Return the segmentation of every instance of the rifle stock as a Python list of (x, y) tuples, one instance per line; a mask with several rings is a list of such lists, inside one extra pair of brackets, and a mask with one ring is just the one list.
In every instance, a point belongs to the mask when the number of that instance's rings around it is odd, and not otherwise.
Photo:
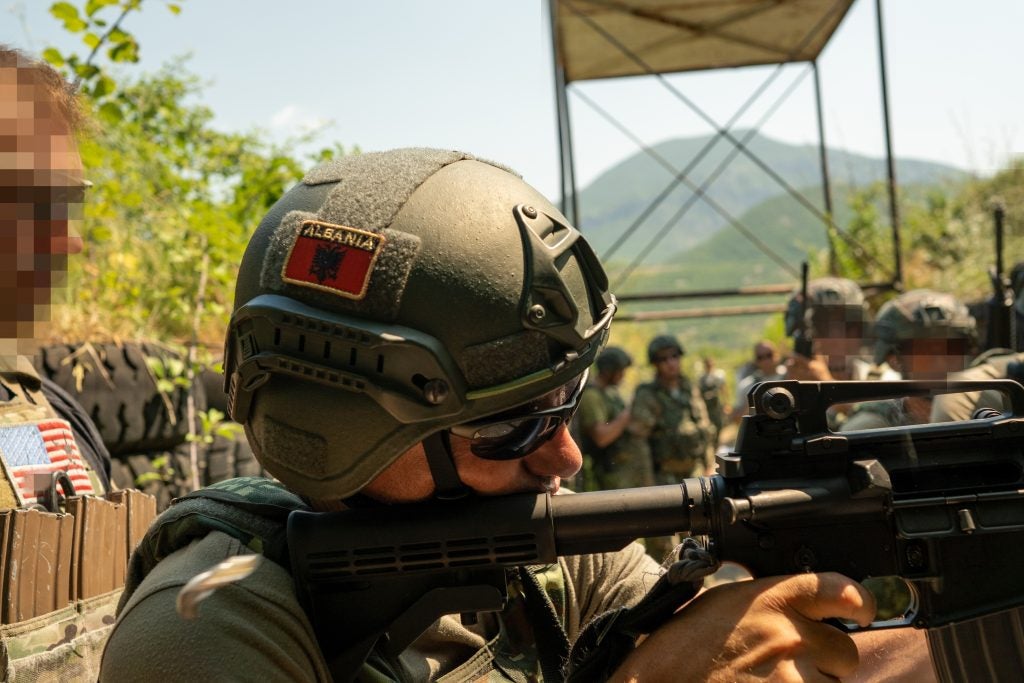
[[(397, 655), (441, 615), (501, 609), (505, 598), (505, 570), (514, 566), (551, 563), (559, 556), (618, 550), (636, 538), (680, 532), (703, 536), (716, 558), (742, 563), (757, 577), (835, 570), (854, 579), (898, 574), (912, 587), (916, 610), (908, 622), (918, 628), (933, 628), (1024, 605), (1024, 451), (1024, 387), (1012, 381), (962, 382), (809, 382), (776, 381), (757, 384), (749, 393), (750, 414), (743, 418), (735, 450), (719, 457), (718, 475), (686, 479), (681, 484), (558, 496), (528, 494), (318, 513), (292, 512), (288, 524), (290, 554), (297, 589), (336, 677), (356, 670), (373, 647)], [(832, 404), (995, 388), (1010, 397), (1013, 413), (969, 421), (834, 434), (827, 429), (824, 410)]]

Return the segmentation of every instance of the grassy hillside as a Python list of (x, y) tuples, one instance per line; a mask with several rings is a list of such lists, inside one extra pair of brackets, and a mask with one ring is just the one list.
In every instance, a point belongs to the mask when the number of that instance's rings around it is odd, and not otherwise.
[[(900, 191), (903, 223), (903, 251), (906, 288), (930, 287), (953, 292), (966, 301), (988, 296), (986, 271), (995, 257), (990, 203), (997, 197), (1006, 207), (1006, 269), (1024, 257), (1024, 162), (1018, 162), (992, 178), (971, 181), (961, 185), (904, 185)], [(745, 285), (797, 283), (797, 277), (772, 261), (729, 226), (689, 249), (673, 254), (666, 262), (647, 264), (637, 269), (625, 283), (612, 287), (619, 294), (737, 287)], [(676, 334), (697, 354), (710, 353), (724, 365), (741, 363), (753, 342), (764, 335), (785, 345), (780, 315), (758, 315), (641, 322), (618, 322), (613, 329), (613, 343), (621, 344), (641, 359), (647, 339), (662, 332)], [(812, 277), (826, 274), (826, 233), (816, 218), (789, 196), (777, 196), (761, 202), (740, 216), (742, 221), (798, 271), (802, 259), (812, 263)], [(877, 254), (883, 268), (892, 268), (892, 250), (886, 194), (881, 187), (862, 189), (836, 188), (836, 222), (848, 230), (852, 228), (865, 249)], [(623, 304), (622, 313), (762, 304), (784, 304), (787, 295)], [(845, 269), (844, 273), (861, 281), (888, 279), (889, 272), (869, 269), (859, 272)], [(605, 265), (614, 284), (625, 260), (615, 259)]]
[[(646, 153), (638, 153), (612, 167), (583, 189), (580, 196), (581, 225), (600, 256), (606, 257), (610, 246), (672, 180), (673, 176)], [(739, 153), (706, 192), (737, 218), (768, 199), (784, 194), (785, 190), (750, 159)], [(817, 147), (786, 144), (758, 134), (747, 143), (748, 148), (791, 186), (802, 188), (806, 196), (817, 205), (821, 205), (819, 157)], [(703, 201), (698, 201), (670, 231), (649, 259), (654, 262), (671, 260), (673, 254), (695, 245), (725, 226), (726, 221)], [(614, 259), (631, 258), (648, 244), (652, 236), (662, 229), (691, 197), (691, 190), (680, 184), (616, 253)], [(884, 161), (836, 150), (829, 150), (830, 169), (834, 185), (865, 185), (884, 178)], [(941, 164), (912, 160), (897, 160), (897, 176), (902, 184), (930, 184), (945, 179), (965, 179), (963, 171)], [(712, 138), (706, 136), (671, 140), (655, 145), (654, 150), (682, 170)], [(688, 177), (699, 186), (734, 148), (728, 141), (719, 140)], [(747, 131), (736, 131), (735, 138), (742, 139)]]

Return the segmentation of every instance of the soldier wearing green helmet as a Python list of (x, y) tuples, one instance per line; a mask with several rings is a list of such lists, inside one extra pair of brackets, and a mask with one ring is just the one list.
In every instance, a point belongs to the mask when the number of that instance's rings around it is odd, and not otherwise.
[(632, 365), (632, 358), (621, 347), (609, 346), (600, 353), (595, 364), (596, 371), (582, 397), (576, 419), (576, 425), (579, 435), (578, 441), (584, 457), (584, 472), (589, 471), (592, 484), (586, 488), (612, 489), (654, 485), (654, 473), (647, 441), (629, 432), (631, 413), (619, 391), (626, 369)]
[(711, 433), (710, 419), (698, 386), (681, 370), (681, 360), (685, 353), (683, 346), (673, 335), (658, 335), (649, 342), (647, 350), (648, 361), (655, 369), (654, 379), (637, 387), (632, 406), (633, 424), (630, 430), (647, 438), (649, 444), (657, 481), (664, 484), (677, 483), (686, 477), (703, 475), (713, 469), (713, 454), (710, 447)]
[[(286, 563), (276, 561), (282, 516), (295, 509), (326, 511), (358, 506), (368, 510), (440, 497), (457, 507), (460, 497), (560, 490), (560, 481), (578, 471), (582, 456), (565, 429), (616, 309), (603, 270), (579, 232), (541, 195), (504, 167), (453, 151), (412, 149), (342, 158), (313, 170), (272, 208), (253, 235), (240, 269), (225, 361), (231, 415), (244, 424), (257, 458), (279, 481), (248, 478), (219, 484), (178, 502), (155, 523), (133, 558), (117, 624), (104, 655), (101, 680), (331, 680), (327, 664), (298, 598)], [(807, 575), (724, 586), (697, 598), (632, 649), (610, 677), (655, 680), (734, 680), (753, 671), (811, 671), (843, 677), (856, 667), (857, 651), (849, 637), (816, 620), (841, 616), (867, 624), (873, 611), (871, 599), (858, 585), (836, 574)], [(442, 617), (398, 655), (374, 651), (350, 677), (360, 680), (539, 680), (537, 613), (554, 616), (571, 641), (596, 614), (635, 604), (659, 570), (637, 543), (617, 552), (561, 558), (556, 564), (509, 573), (508, 605), (499, 613)], [(207, 594), (195, 621), (179, 619), (174, 606), (185, 584), (223, 559), (255, 553), (273, 560)], [(527, 599), (526, 575), (543, 589)]]
[[(813, 381), (881, 379), (888, 367), (875, 365), (862, 358), (865, 342), (871, 322), (871, 317), (863, 292), (857, 283), (847, 278), (823, 277), (807, 282), (807, 302), (802, 301), (802, 292), (796, 291), (788, 301), (785, 316), (785, 334), (795, 340), (806, 337), (810, 342), (811, 357), (795, 353), (786, 363), (786, 378)], [(899, 379), (890, 370), (890, 379)]]
[[(928, 289), (919, 289), (902, 294), (886, 303), (879, 309), (874, 325), (874, 363), (886, 363), (908, 380), (945, 380), (953, 373), (963, 370), (977, 350), (977, 333), (975, 321), (966, 306), (953, 295)], [(930, 422), (931, 399), (911, 397), (897, 401), (875, 402), (862, 405), (842, 426), (842, 430), (847, 431)]]

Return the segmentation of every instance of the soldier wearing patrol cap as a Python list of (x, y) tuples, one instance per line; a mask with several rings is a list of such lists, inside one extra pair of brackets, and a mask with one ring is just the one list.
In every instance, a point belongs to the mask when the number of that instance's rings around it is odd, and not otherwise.
[[(226, 557), (250, 555), (256, 549), (273, 558), (271, 537), (284, 509), (368, 508), (439, 498), (457, 509), (460, 497), (551, 491), (579, 469), (581, 456), (565, 427), (606, 336), (615, 307), (603, 270), (579, 232), (543, 197), (504, 167), (454, 151), (413, 149), (346, 157), (315, 169), (273, 207), (254, 233), (240, 268), (225, 362), (232, 416), (244, 424), (259, 461), (280, 481), (246, 479), (223, 483), (180, 502), (162, 515), (133, 558), (129, 586), (104, 657), (102, 680), (225, 680), (230, 679), (329, 680), (327, 664), (296, 595), (286, 565), (264, 560), (254, 572), (206, 597), (196, 620), (187, 623), (175, 614), (176, 595), (186, 582)], [(742, 583), (720, 589), (681, 611), (630, 652), (616, 674), (654, 680), (737, 679), (744, 670), (811, 670), (842, 677), (856, 667), (856, 652), (848, 637), (814, 620), (824, 615), (870, 620), (872, 599), (854, 583), (832, 573)], [(571, 641), (593, 615), (638, 601), (658, 569), (635, 543), (620, 552), (562, 558), (555, 565), (528, 568), (544, 589), (539, 596), (524, 598), (523, 572), (512, 573), (507, 608), (472, 619), (444, 616), (401, 653), (372, 652), (355, 676), (369, 680), (538, 680), (537, 611), (555, 616)]]

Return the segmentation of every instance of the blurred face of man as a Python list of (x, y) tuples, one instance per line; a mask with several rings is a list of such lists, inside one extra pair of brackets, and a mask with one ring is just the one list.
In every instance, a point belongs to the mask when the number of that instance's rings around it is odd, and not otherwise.
[(765, 374), (773, 374), (778, 364), (777, 356), (775, 349), (764, 344), (757, 344), (754, 349), (755, 357), (755, 364), (760, 371)]
[(671, 381), (678, 377), (680, 373), (681, 354), (677, 349), (671, 348), (660, 350), (654, 354), (653, 359), (657, 379), (664, 381)]
[(962, 371), (968, 362), (968, 345), (966, 341), (958, 339), (937, 339), (915, 339), (905, 343), (899, 356), (892, 361), (897, 369), (902, 372), (905, 379), (920, 380), (946, 380), (950, 373)]
[(815, 324), (813, 344), (815, 354), (822, 357), (835, 379), (849, 379), (851, 361), (861, 355), (863, 343), (862, 336), (862, 326), (859, 322), (855, 323), (849, 323), (842, 319), (832, 319), (823, 324)]
[(81, 161), (70, 129), (52, 104), (51, 96), (44, 87), (26, 76), (27, 68), (0, 67), (0, 339), (29, 339), (39, 334), (34, 323), (48, 321), (52, 286), (63, 284), (68, 254), (79, 252), (83, 245), (74, 225), (80, 217), (84, 190)]

